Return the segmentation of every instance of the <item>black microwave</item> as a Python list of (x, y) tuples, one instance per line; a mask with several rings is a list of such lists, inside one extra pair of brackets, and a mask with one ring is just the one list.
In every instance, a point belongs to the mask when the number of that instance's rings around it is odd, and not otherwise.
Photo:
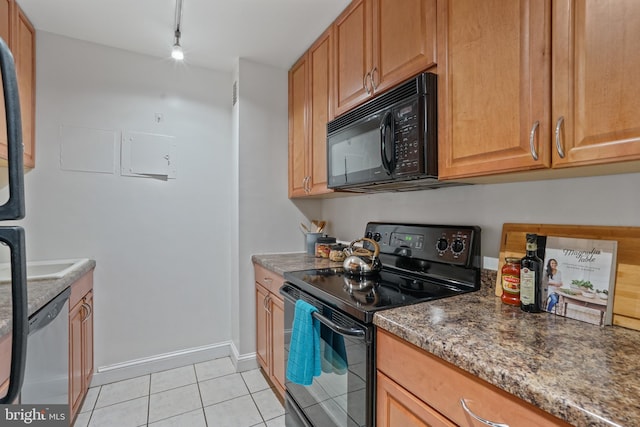
[(327, 128), (327, 165), (328, 187), (333, 189), (364, 192), (408, 190), (443, 186), (437, 179), (437, 75), (430, 73), (422, 73), (328, 123)]

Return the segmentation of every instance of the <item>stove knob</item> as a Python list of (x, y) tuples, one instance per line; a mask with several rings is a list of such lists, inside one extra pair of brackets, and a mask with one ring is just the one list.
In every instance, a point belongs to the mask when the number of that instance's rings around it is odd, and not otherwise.
[(439, 250), (437, 251), (441, 251), (441, 252), (446, 250), (448, 246), (448, 242), (445, 238), (441, 238), (437, 241), (436, 248)]
[(381, 234), (377, 232), (373, 235), (373, 240), (377, 242), (379, 242), (381, 239)]
[(366, 231), (365, 236), (367, 238), (372, 238), (372, 232), (370, 231)]
[(456, 239), (452, 244), (452, 251), (457, 254), (461, 253), (464, 249), (464, 243), (462, 240), (458, 239)]

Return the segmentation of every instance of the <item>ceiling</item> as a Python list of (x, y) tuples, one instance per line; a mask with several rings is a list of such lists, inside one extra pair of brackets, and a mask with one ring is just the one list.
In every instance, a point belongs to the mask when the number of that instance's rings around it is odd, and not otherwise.
[[(217, 70), (232, 71), (237, 57), (241, 57), (281, 68), (288, 69), (348, 4), (351, 0), (183, 0), (183, 12), (181, 24), (181, 44), (185, 53), (185, 63)], [(17, 0), (20, 5), (38, 31), (43, 31), (162, 58), (169, 58), (174, 35), (176, 0)]]

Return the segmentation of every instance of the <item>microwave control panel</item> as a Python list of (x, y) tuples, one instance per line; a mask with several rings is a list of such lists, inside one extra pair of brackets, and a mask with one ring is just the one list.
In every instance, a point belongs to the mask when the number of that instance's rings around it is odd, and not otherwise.
[(394, 152), (396, 163), (396, 168), (394, 172), (397, 175), (402, 175), (420, 172), (423, 170), (424, 155), (423, 148), (420, 143), (422, 129), (424, 125), (420, 119), (422, 108), (420, 104), (421, 98), (416, 97), (407, 102), (394, 107), (393, 112), (395, 123), (395, 137)]

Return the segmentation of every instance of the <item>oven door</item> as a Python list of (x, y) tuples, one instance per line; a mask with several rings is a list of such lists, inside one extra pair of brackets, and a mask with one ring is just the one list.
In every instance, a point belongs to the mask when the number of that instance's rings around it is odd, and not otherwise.
[(374, 427), (375, 374), (373, 336), (373, 326), (367, 326), (324, 304), (289, 283), (285, 283), (280, 292), (285, 298), (285, 367), (287, 365), (296, 299), (302, 299), (318, 308), (318, 312), (313, 314), (320, 322), (321, 334), (321, 374), (314, 378), (311, 385), (305, 386), (286, 380), (285, 406), (287, 410), (286, 419), (286, 427), (352, 427)]

